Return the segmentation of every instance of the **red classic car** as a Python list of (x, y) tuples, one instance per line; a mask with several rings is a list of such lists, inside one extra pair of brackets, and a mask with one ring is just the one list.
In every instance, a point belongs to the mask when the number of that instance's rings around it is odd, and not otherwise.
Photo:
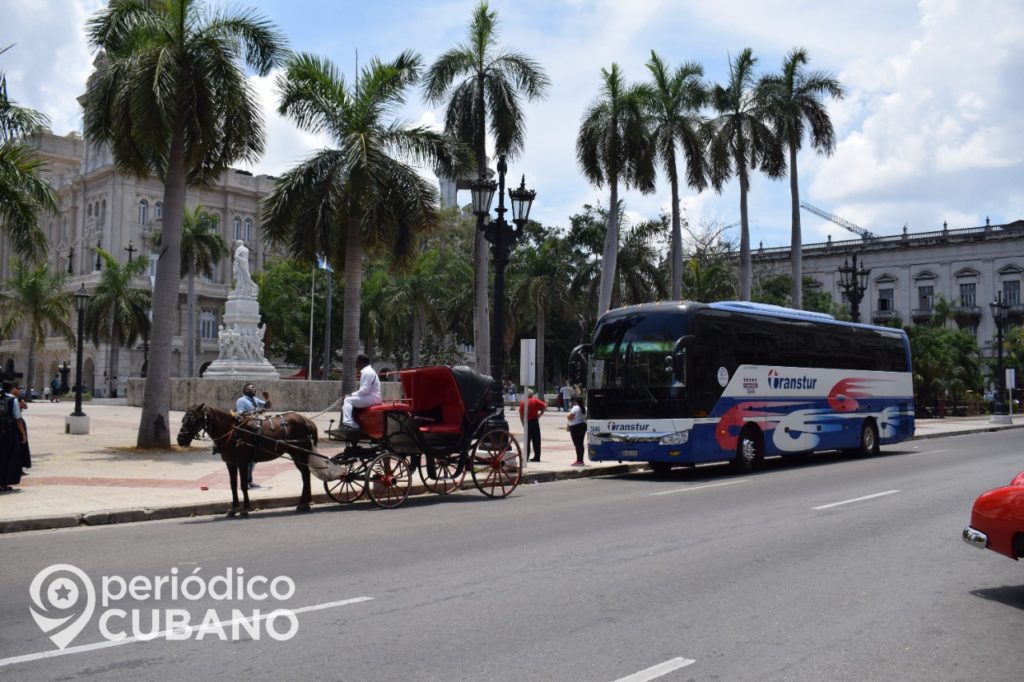
[(1009, 486), (997, 488), (984, 493), (978, 497), (973, 506), (970, 526), (964, 529), (962, 535), (963, 540), (973, 547), (990, 549), (1014, 559), (1024, 557), (1024, 471), (1015, 477)]

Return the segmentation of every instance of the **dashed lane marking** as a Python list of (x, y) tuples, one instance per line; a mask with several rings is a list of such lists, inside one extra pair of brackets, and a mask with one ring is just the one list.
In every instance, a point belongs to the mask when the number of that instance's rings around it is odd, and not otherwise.
[(654, 493), (650, 493), (651, 496), (655, 496), (681, 493), (710, 488), (720, 487), (745, 482), (750, 479), (738, 479), (735, 480), (692, 486), (681, 488), (676, 488), (669, 490), (662, 491)]
[(656, 679), (676, 670), (690, 665), (697, 662), (693, 659), (678, 657), (673, 659), (640, 671), (625, 677), (620, 678), (614, 682), (645, 682)]
[(902, 492), (901, 490), (890, 490), (882, 492), (855, 498), (828, 504), (814, 507), (812, 507), (812, 510), (822, 510), (853, 503), (890, 495)]

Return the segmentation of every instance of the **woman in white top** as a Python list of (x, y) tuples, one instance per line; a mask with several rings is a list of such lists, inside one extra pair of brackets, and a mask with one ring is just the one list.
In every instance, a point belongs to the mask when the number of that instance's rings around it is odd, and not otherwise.
[(567, 417), (569, 431), (576, 450), (576, 461), (570, 466), (584, 466), (584, 441), (586, 433), (586, 412), (582, 397), (575, 397), (573, 400), (573, 406)]

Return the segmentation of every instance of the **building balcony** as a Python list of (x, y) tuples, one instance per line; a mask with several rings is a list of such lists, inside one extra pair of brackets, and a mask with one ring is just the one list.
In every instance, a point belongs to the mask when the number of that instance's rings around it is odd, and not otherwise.
[(1007, 312), (1008, 318), (1011, 324), (1021, 324), (1024, 320), (1024, 304), (1018, 303), (1010, 305)]
[(912, 310), (911, 317), (914, 323), (927, 323), (931, 321), (934, 313), (934, 308), (917, 308)]
[(959, 305), (952, 308), (954, 317), (958, 324), (963, 325), (964, 322), (976, 322), (980, 320), (982, 315), (982, 310), (980, 306), (972, 305)]
[(873, 323), (878, 324), (885, 324), (897, 319), (899, 319), (899, 313), (895, 310), (890, 309), (888, 310), (877, 310), (873, 312), (871, 318)]

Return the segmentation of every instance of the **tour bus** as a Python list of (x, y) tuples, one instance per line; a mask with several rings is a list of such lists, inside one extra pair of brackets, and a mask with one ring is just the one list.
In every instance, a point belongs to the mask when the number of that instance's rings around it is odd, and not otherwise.
[(729, 460), (740, 472), (758, 468), (766, 456), (799, 454), (825, 450), (848, 450), (874, 455), (880, 446), (911, 439), (915, 429), (910, 350), (906, 334), (900, 329), (837, 321), (830, 315), (748, 302), (693, 303), (676, 301), (629, 306), (609, 311), (599, 319), (591, 343), (574, 348), (569, 365), (580, 375), (586, 369), (589, 458), (594, 461), (647, 461), (655, 471), (664, 472), (675, 466)]

